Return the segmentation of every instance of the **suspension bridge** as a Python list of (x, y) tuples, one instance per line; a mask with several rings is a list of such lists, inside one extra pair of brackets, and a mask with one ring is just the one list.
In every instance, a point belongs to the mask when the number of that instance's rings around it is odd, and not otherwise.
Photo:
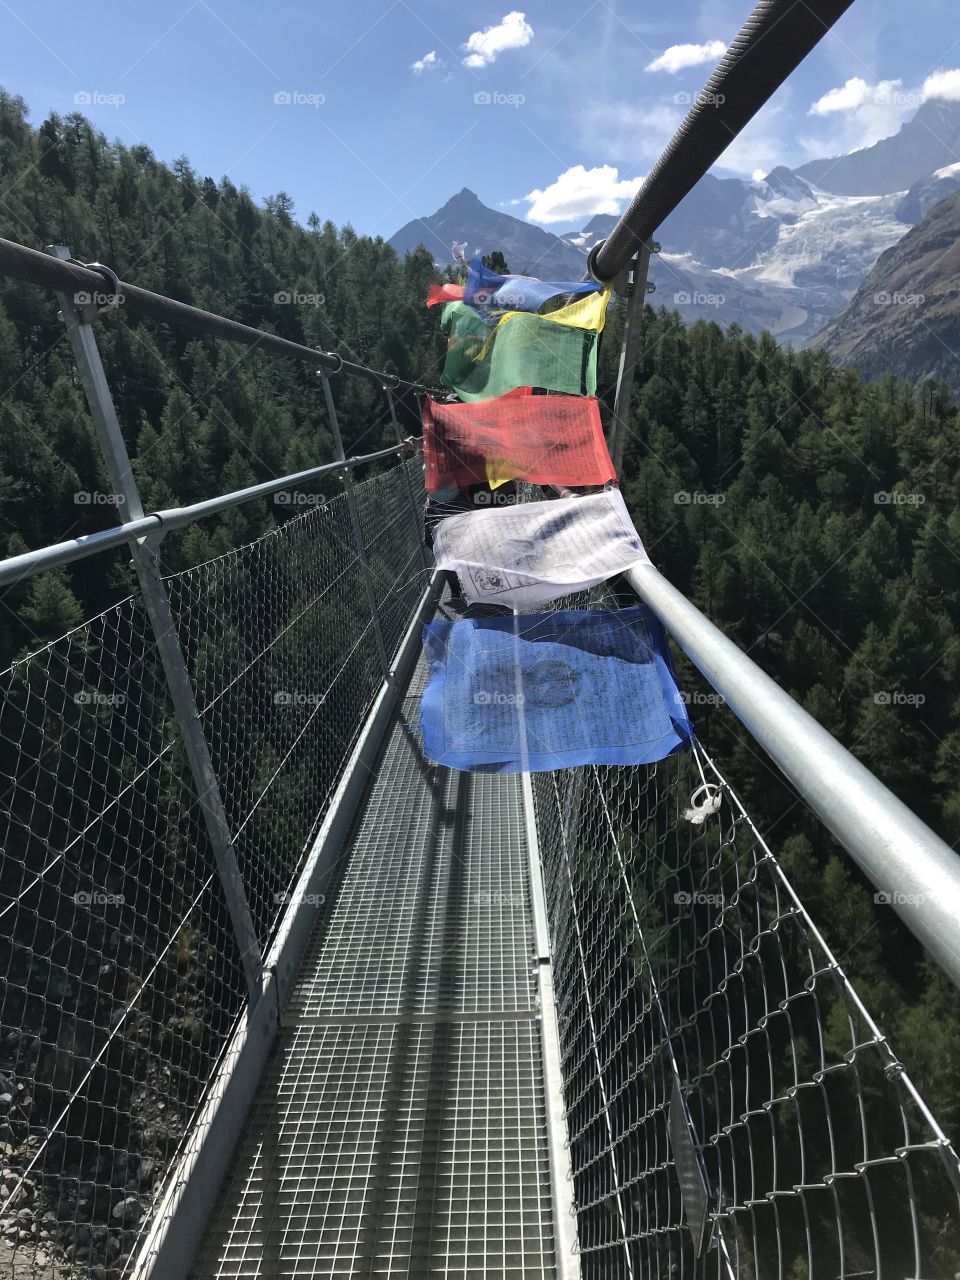
[[(147, 291), (57, 247), (46, 254), (0, 241), (0, 272), (56, 294), (122, 521), (116, 528), (16, 555), (0, 564), (0, 587), (125, 547), (138, 579), (131, 595), (2, 672), (0, 915), (0, 1271), (19, 1280), (282, 1276), (715, 1277), (725, 1280), (942, 1279), (960, 1273), (960, 1161), (897, 1052), (897, 1027), (878, 1026), (733, 788), (705, 747), (649, 765), (512, 774), (454, 772), (428, 760), (419, 733), (423, 624), (455, 614), (423, 538), (423, 465), (404, 440), (396, 404), (430, 390)], [(129, 312), (315, 368), (337, 459), (183, 508), (144, 511), (96, 343), (96, 309), (82, 300), (107, 288)], [(643, 600), (816, 816), (953, 982), (960, 982), (960, 866), (951, 850), (648, 563), (558, 606), (615, 609)], [(850, 2), (762, 0), (615, 230), (590, 258), (590, 272), (626, 296), (627, 321), (610, 432), (612, 458), (621, 462), (653, 232)], [(304, 495), (296, 514), (263, 537), (183, 570), (164, 568), (164, 537), (224, 511), (281, 494)], [(354, 376), (377, 386), (396, 445), (347, 458), (337, 422), (337, 383)], [(690, 800), (707, 781), (720, 799), (715, 811), (691, 821)]]

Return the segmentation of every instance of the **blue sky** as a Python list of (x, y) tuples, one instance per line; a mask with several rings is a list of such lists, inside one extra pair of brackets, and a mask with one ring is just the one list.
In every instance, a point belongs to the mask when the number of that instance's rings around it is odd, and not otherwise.
[[(412, 217), (430, 213), (465, 185), (485, 202), (558, 231), (582, 225), (593, 212), (617, 212), (685, 113), (684, 97), (697, 91), (751, 8), (751, 0), (677, 0), (658, 6), (613, 0), (520, 0), (521, 6), (433, 0), (255, 0), (173, 0), (157, 5), (103, 0), (68, 6), (59, 0), (1, 0), (0, 86), (26, 98), (35, 124), (52, 111), (83, 110), (111, 139), (147, 143), (163, 161), (186, 153), (200, 174), (246, 184), (258, 199), (282, 189), (292, 195), (298, 219), (311, 213), (386, 238)], [(913, 0), (907, 5), (858, 0), (788, 84), (776, 95), (726, 156), (721, 174), (743, 176), (866, 145), (893, 132), (914, 113), (923, 95), (960, 98), (960, 41), (954, 0)]]

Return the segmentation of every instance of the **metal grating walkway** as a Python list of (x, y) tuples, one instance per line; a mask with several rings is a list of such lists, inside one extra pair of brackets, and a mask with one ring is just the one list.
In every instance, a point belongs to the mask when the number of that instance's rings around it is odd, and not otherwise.
[(520, 779), (449, 772), (424, 761), (417, 738), (418, 698), (424, 675), (422, 659), (390, 735), (354, 838), (345, 876), (327, 925), (312, 941), (297, 987), (195, 1267), (196, 1279), (214, 1277), (554, 1277), (555, 1273), (547, 1126), (534, 965), (534, 943)]

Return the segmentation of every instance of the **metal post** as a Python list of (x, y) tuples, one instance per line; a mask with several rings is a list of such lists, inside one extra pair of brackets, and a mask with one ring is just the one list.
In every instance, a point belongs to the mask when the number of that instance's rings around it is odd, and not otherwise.
[[(408, 471), (404, 462), (403, 469), (419, 552), (424, 569), (429, 571), (431, 567), (427, 554), (423, 534), (423, 513), (419, 510)], [(394, 433), (398, 444), (402, 444), (402, 435), (396, 412), (392, 388), (386, 384), (385, 389)]]
[[(233, 841), (170, 604), (159, 566), (158, 536), (131, 543), (131, 551), (186, 752), (195, 787), (214, 854), (246, 977), (250, 1004), (256, 1003), (262, 993), (262, 971), (260, 947), (236, 858)], [(115, 490), (120, 499), (119, 514), (124, 523), (143, 517), (143, 509), (93, 331), (70, 294), (56, 293), (104, 458)], [(69, 248), (52, 245), (48, 251), (61, 259), (71, 259)]]
[[(383, 637), (379, 613), (379, 606), (366, 553), (362, 527), (352, 476), (348, 469), (343, 476), (347, 503), (374, 631), (374, 637), (384, 678), (389, 684), (393, 679), (389, 659)], [(346, 460), (343, 443), (329, 379), (325, 373), (321, 372), (328, 419), (339, 461)]]
[(614, 468), (619, 476), (622, 466), (626, 429), (629, 419), (631, 397), (642, 329), (643, 314), (648, 287), (648, 269), (652, 246), (645, 243), (634, 259), (632, 291), (628, 301), (615, 396), (612, 421), (609, 436), (609, 448)]

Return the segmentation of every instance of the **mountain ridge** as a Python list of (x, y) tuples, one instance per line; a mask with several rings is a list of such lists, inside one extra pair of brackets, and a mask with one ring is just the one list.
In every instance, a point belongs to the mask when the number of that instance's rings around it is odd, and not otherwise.
[(807, 162), (794, 170), (796, 175), (830, 192), (847, 195), (882, 195), (909, 188), (937, 170), (960, 160), (960, 103), (932, 100), (921, 104), (914, 116), (902, 125), (897, 133), (870, 146), (845, 155)]
[(389, 238), (389, 243), (401, 257), (423, 244), (441, 266), (453, 263), (452, 244), (467, 241), (467, 255), (496, 248), (502, 249), (512, 270), (545, 278), (579, 278), (585, 269), (585, 254), (561, 238), (532, 224), (485, 206), (471, 189), (464, 187), (431, 215), (411, 220)]
[[(684, 316), (737, 324), (755, 334), (767, 328), (780, 342), (807, 342), (848, 305), (882, 254), (894, 246), (942, 200), (960, 189), (960, 103), (928, 101), (893, 136), (849, 155), (808, 162), (795, 170), (779, 164), (760, 180), (721, 177), (708, 172), (655, 233), (664, 251), (651, 262), (650, 275), (665, 306), (677, 305)], [(580, 230), (560, 235), (486, 205), (466, 186), (431, 215), (408, 222), (388, 241), (401, 256), (423, 243), (441, 266), (452, 263), (452, 244), (466, 242), (468, 254), (501, 249), (512, 271), (557, 279), (581, 279), (589, 250), (610, 232), (618, 217), (597, 213)]]
[(960, 363), (955, 352), (960, 351), (960, 191), (940, 202), (892, 248), (883, 253), (851, 301), (808, 345), (825, 349), (834, 360), (856, 368), (869, 378), (887, 371), (914, 381), (932, 377), (940, 378), (960, 393)]

